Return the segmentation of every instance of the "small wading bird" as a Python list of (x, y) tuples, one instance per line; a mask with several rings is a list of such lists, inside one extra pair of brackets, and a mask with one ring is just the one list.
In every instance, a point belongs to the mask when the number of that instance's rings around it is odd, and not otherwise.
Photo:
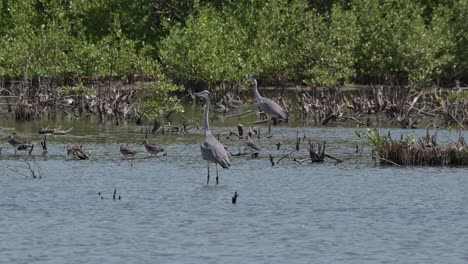
[(10, 136), (5, 139), (8, 139), (8, 143), (12, 146), (14, 147), (14, 151), (15, 155), (17, 154), (17, 150), (26, 150), (32, 147), (32, 145), (28, 144), (23, 140), (16, 136), (16, 133), (12, 134), (14, 135), (8, 135)]
[(270, 118), (277, 118), (288, 119), (288, 113), (283, 110), (277, 103), (270, 99), (265, 97), (262, 97), (259, 93), (257, 87), (257, 80), (251, 76), (246, 79), (247, 84), (248, 83), (253, 83), (253, 86), (252, 86), (257, 103), (262, 111)]
[(144, 145), (146, 150), (151, 154), (151, 156), (157, 155), (159, 153), (164, 151), (164, 149), (154, 144), (149, 143), (148, 140), (144, 140), (142, 144), (143, 145)]
[(136, 150), (129, 146), (127, 145), (129, 144), (122, 144), (120, 147), (120, 152), (125, 156), (132, 156), (132, 157), (136, 154)]
[(201, 153), (204, 160), (208, 162), (207, 184), (209, 184), (210, 175), (209, 172), (210, 162), (215, 163), (216, 165), (216, 184), (220, 183), (219, 182), (218, 169), (218, 164), (222, 166), (223, 168), (228, 169), (230, 165), (228, 154), (223, 144), (220, 143), (212, 134), (209, 128), (209, 119), (210, 97), (210, 93), (206, 90), (195, 94), (196, 96), (205, 100), (204, 115), (204, 122), (205, 138), (204, 142), (200, 145), (201, 149)]
[(83, 150), (81, 146), (78, 146), (74, 144), (68, 144), (67, 147), (67, 155), (68, 155), (72, 154), (80, 159), (84, 160), (85, 159), (89, 159), (90, 155)]
[(258, 143), (254, 141), (252, 137), (252, 133), (250, 132), (248, 132), (248, 134), (246, 138), (246, 144), (248, 148), (253, 153), (257, 153), (257, 154), (261, 151), (261, 147)]

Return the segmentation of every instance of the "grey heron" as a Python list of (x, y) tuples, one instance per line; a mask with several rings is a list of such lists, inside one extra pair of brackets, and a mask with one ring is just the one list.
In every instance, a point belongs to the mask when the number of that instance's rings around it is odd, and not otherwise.
[(246, 79), (246, 82), (250, 82), (253, 83), (253, 88), (254, 94), (256, 98), (257, 103), (262, 111), (269, 117), (277, 118), (288, 119), (288, 113), (283, 110), (277, 103), (270, 99), (265, 97), (262, 97), (259, 93), (257, 87), (257, 80), (251, 76)]
[(196, 96), (205, 100), (204, 115), (204, 128), (205, 138), (204, 142), (200, 146), (203, 159), (207, 161), (208, 163), (207, 184), (209, 184), (210, 175), (209, 171), (210, 163), (211, 162), (216, 164), (216, 184), (220, 183), (219, 182), (218, 169), (218, 163), (223, 169), (227, 169), (231, 166), (229, 159), (228, 154), (223, 144), (220, 143), (212, 134), (209, 127), (209, 119), (210, 97), (210, 93), (206, 90), (195, 94)]

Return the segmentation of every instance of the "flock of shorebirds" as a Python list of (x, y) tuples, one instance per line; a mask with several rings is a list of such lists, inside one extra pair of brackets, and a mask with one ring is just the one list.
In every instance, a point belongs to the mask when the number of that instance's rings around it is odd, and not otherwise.
[[(210, 92), (205, 90), (195, 94), (199, 98), (205, 100), (204, 113), (204, 132), (205, 138), (203, 142), (200, 146), (203, 159), (207, 161), (207, 184), (209, 184), (210, 176), (210, 163), (215, 163), (216, 169), (216, 184), (219, 184), (218, 165), (227, 170), (231, 165), (229, 159), (230, 153), (223, 144), (216, 139), (211, 132), (209, 126)], [(255, 78), (249, 77), (245, 81), (252, 85), (253, 91), (258, 105), (263, 112), (270, 118), (288, 119), (288, 113), (283, 110), (276, 102), (260, 95), (257, 89), (257, 82)], [(7, 138), (9, 144), (14, 147), (15, 155), (18, 150), (31, 150), (35, 145), (29, 144), (15, 135), (11, 135)], [(85, 151), (82, 147), (74, 144), (70, 144), (66, 147), (67, 155), (72, 155), (80, 159), (90, 159), (89, 152)], [(151, 156), (155, 156), (165, 150), (159, 146), (152, 144), (145, 140), (142, 144)], [(258, 153), (261, 149), (260, 145), (254, 141), (250, 132), (246, 137), (246, 144), (247, 148), (254, 152)], [(135, 149), (127, 144), (120, 145), (120, 153), (125, 156), (134, 156), (137, 152)]]
[[(9, 135), (6, 139), (8, 139), (8, 143), (14, 148), (15, 156), (17, 153), (17, 151), (25, 150), (29, 150), (33, 148), (35, 144), (30, 144), (20, 138), (14, 133), (13, 135)], [(75, 144), (68, 144), (66, 148), (67, 152), (67, 155), (72, 155), (80, 159), (89, 159), (90, 157), (89, 152), (85, 151), (82, 147)], [(142, 144), (146, 150), (151, 156), (155, 156), (160, 153), (164, 151), (164, 149), (155, 144), (148, 143), (148, 140), (144, 140)], [(137, 152), (136, 150), (127, 144), (122, 144), (120, 147), (120, 151), (122, 155), (127, 156), (134, 156)]]

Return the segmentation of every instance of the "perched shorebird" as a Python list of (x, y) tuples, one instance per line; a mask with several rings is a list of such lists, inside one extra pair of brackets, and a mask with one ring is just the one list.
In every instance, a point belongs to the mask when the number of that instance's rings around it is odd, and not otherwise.
[(14, 151), (15, 155), (17, 154), (17, 150), (28, 150), (26, 149), (31, 148), (32, 145), (28, 144), (23, 140), (18, 137), (14, 134), (13, 135), (9, 135), (9, 137), (7, 137), (8, 141), (9, 144), (14, 147)]
[(253, 87), (254, 94), (256, 98), (257, 103), (262, 111), (270, 118), (277, 118), (288, 119), (288, 113), (281, 108), (277, 103), (270, 99), (265, 97), (262, 97), (259, 93), (257, 87), (257, 80), (251, 76), (245, 80), (247, 81), (245, 82), (252, 83), (253, 83)]
[(251, 152), (255, 153), (259, 153), (261, 151), (261, 147), (257, 142), (253, 140), (251, 132), (249, 132), (246, 138), (246, 142), (247, 148), (249, 148)]
[(144, 140), (142, 144), (143, 145), (144, 145), (146, 150), (152, 155), (150, 156), (157, 155), (159, 153), (164, 151), (164, 149), (154, 144), (149, 143), (148, 140)]
[(207, 185), (209, 182), (210, 176), (209, 172), (210, 162), (215, 163), (216, 165), (216, 184), (220, 183), (219, 182), (218, 169), (218, 164), (222, 166), (223, 168), (228, 169), (231, 165), (229, 160), (228, 153), (225, 148), (212, 134), (209, 128), (209, 120), (210, 98), (210, 93), (206, 90), (195, 94), (196, 96), (205, 100), (204, 115), (204, 128), (205, 138), (204, 142), (200, 145), (201, 149), (201, 153), (204, 160), (208, 161)]
[(79, 158), (80, 159), (84, 160), (85, 159), (89, 159), (90, 156), (88, 152), (87, 154), (82, 148), (82, 146), (78, 146), (74, 144), (68, 144), (67, 147), (67, 155), (73, 154), (74, 156)]
[(136, 150), (129, 146), (127, 145), (129, 144), (122, 144), (120, 147), (120, 152), (125, 156), (134, 156), (136, 154)]

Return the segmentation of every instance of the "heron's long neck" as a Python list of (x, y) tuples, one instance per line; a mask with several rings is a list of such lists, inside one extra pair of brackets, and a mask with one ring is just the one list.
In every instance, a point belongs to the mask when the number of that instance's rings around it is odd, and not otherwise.
[(205, 132), (205, 136), (212, 133), (211, 132), (209, 126), (209, 117), (210, 99), (208, 98), (207, 97), (204, 112), (204, 117), (205, 127), (204, 125)]
[(260, 102), (262, 98), (258, 91), (257, 86), (257, 82), (258, 81), (254, 80), (254, 94), (258, 103), (260, 103)]

